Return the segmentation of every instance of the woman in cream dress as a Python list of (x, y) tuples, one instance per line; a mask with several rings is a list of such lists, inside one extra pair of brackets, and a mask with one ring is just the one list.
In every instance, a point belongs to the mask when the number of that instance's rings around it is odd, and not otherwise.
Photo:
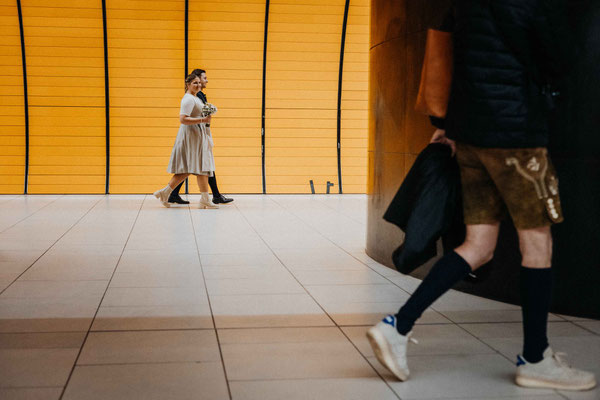
[(158, 198), (165, 207), (170, 207), (168, 200), (170, 194), (173, 189), (190, 175), (196, 175), (199, 188), (201, 193), (199, 208), (219, 208), (210, 202), (209, 195), (208, 177), (213, 175), (215, 168), (212, 150), (213, 142), (210, 131), (211, 115), (203, 117), (202, 110), (205, 104), (196, 96), (201, 87), (200, 77), (190, 74), (186, 79), (186, 92), (182, 100), (179, 119), (181, 123), (173, 148), (167, 172), (174, 174), (166, 187), (154, 193), (154, 196)]

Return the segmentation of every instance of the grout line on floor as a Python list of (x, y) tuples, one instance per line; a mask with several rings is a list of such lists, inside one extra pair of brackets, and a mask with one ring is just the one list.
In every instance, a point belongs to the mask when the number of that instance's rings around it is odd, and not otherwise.
[[(337, 329), (346, 339), (355, 350), (371, 367), (375, 373), (397, 397), (399, 400), (400, 398), (385, 379), (383, 377), (376, 368), (374, 368), (364, 355), (360, 352), (358, 348), (340, 327), (335, 320), (313, 296), (286, 265), (255, 228), (250, 222), (244, 213), (240, 210), (242, 216), (273, 254), (283, 266), (293, 277), (301, 287), (305, 290), (307, 294), (331, 321)], [(308, 225), (296, 215), (292, 213), (274, 200), (270, 199), (272, 201), (276, 204), (283, 210), (289, 213), (306, 225), (325, 239), (330, 240), (312, 227)]]
[[(76, 221), (50, 246), (38, 257), (24, 270), (8, 285), (4, 289), (0, 290), (0, 296), (22, 276), (34, 265), (68, 233), (95, 207), (100, 202), (102, 198), (100, 198)], [(59, 199), (55, 199), (55, 201)]]
[(201, 257), (198, 244), (198, 240), (191, 210), (190, 206), (189, 213), (190, 221), (194, 237), (194, 243), (196, 247), (196, 252), (204, 284), (204, 288), (207, 299), (212, 321), (213, 326), (213, 330), (216, 338), (220, 359), (228, 394), (230, 400), (232, 400), (232, 394), (226, 368), (218, 330), (216, 324), (215, 318), (210, 297), (206, 283), (206, 279), (204, 273)]
[(116, 263), (110, 278), (102, 296), (99, 302), (93, 317), (91, 319), (90, 324), (87, 331), (76, 358), (75, 359), (73, 365), (66, 381), (62, 390), (59, 400), (63, 398), (69, 383), (71, 379), (88, 338), (97, 315), (101, 307), (103, 301), (110, 286), (110, 283), (112, 280), (120, 262), (126, 247), (129, 241), (143, 207), (145, 201), (147, 197), (145, 195), (140, 204), (136, 217), (131, 226), (129, 234), (124, 244), (120, 255)]
[(38, 212), (52, 204), (58, 200), (66, 196), (62, 195), (59, 195), (58, 197), (44, 205), (30, 214), (1, 231), (0, 230), (0, 234), (3, 233), (9, 229), (29, 218)]

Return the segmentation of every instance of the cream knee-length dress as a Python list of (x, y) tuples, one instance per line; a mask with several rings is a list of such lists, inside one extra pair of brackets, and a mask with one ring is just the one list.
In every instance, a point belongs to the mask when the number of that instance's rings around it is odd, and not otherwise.
[[(187, 173), (197, 175), (202, 175), (213, 176), (215, 168), (214, 159), (212, 150), (213, 144), (210, 127), (203, 123), (200, 124), (190, 125), (181, 124), (173, 148), (167, 172), (175, 174)], [(195, 118), (201, 118), (203, 103), (198, 97), (186, 93), (182, 99), (180, 113)]]

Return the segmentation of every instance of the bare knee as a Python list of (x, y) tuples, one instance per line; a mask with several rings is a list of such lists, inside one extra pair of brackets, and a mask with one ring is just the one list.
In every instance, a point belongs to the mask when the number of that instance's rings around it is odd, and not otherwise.
[(455, 250), (459, 254), (467, 261), (473, 270), (488, 262), (493, 258), (496, 243), (492, 244), (475, 240), (465, 240), (465, 242)]
[(493, 257), (498, 235), (499, 224), (489, 225), (468, 225), (465, 242), (455, 250), (462, 257), (467, 261), (473, 270), (490, 261)]
[(527, 229), (518, 231), (520, 248), (523, 260), (522, 261), (522, 265), (530, 268), (548, 268), (551, 266), (552, 254), (552, 240), (550, 227), (543, 227), (541, 228)]

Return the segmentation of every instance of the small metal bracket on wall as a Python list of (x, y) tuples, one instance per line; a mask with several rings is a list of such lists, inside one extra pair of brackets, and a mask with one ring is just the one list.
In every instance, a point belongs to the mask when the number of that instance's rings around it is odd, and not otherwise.
[(336, 185), (334, 185), (334, 184), (329, 181), (327, 181), (327, 185), (326, 194), (330, 194), (330, 188)]
[(312, 194), (315, 194), (314, 185), (313, 180), (311, 180), (309, 181)]

